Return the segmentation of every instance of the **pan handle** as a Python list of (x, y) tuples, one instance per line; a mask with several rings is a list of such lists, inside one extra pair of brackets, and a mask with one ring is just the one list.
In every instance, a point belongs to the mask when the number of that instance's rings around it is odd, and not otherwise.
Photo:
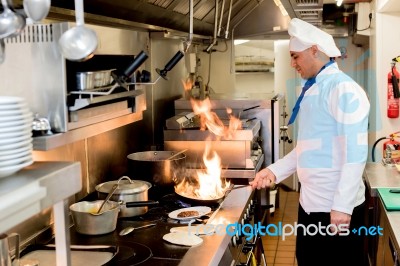
[(148, 201), (144, 201), (128, 202), (122, 202), (122, 204), (124, 204), (127, 208), (134, 207), (151, 206), (157, 205), (160, 203), (157, 201), (150, 200)]

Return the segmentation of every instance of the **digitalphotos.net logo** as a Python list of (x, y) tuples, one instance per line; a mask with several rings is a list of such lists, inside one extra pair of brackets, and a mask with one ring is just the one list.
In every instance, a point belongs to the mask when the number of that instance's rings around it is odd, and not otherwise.
[(325, 226), (320, 223), (316, 224), (311, 224), (306, 226), (302, 224), (297, 224), (297, 221), (293, 224), (282, 224), (282, 222), (278, 222), (277, 224), (269, 224), (265, 226), (259, 222), (256, 224), (241, 224), (236, 222), (231, 224), (204, 224), (193, 226), (189, 222), (188, 229), (188, 233), (198, 235), (202, 234), (209, 235), (215, 234), (219, 235), (240, 236), (244, 236), (246, 240), (250, 240), (255, 236), (275, 236), (280, 237), (284, 241), (289, 236), (301, 234), (299, 233), (310, 236), (320, 235), (325, 236), (332, 236), (336, 235), (341, 236), (347, 236), (351, 234), (362, 236), (383, 236), (383, 228), (379, 226), (368, 226), (370, 227), (363, 226), (350, 230), (347, 225), (341, 224), (337, 226), (332, 224)]

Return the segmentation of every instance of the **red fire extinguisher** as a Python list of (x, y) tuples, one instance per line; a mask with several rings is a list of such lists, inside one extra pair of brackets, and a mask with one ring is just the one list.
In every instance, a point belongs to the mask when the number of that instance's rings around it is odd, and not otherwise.
[(383, 140), (388, 140), (383, 143), (382, 151), (383, 153), (383, 158), (386, 158), (388, 150), (390, 150), (391, 155), (390, 155), (393, 160), (397, 163), (400, 159), (400, 142), (394, 139), (400, 137), (400, 131), (397, 132), (392, 133), (387, 137), (382, 137), (375, 141), (372, 148), (372, 161), (375, 162), (375, 150), (378, 143)]
[(390, 118), (395, 118), (399, 117), (399, 96), (400, 98), (399, 83), (400, 75), (396, 68), (395, 63), (396, 62), (392, 62), (391, 65), (391, 71), (389, 71), (388, 76), (387, 98), (387, 116)]

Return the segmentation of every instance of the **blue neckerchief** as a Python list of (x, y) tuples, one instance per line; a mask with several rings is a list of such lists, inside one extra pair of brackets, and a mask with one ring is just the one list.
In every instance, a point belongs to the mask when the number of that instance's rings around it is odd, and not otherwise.
[(316, 76), (324, 69), (335, 62), (334, 60), (331, 60), (321, 68), (315, 77), (312, 77), (308, 79), (302, 89), (302, 91), (294, 106), (293, 111), (289, 120), (288, 125), (292, 124), (295, 120), (300, 108), (300, 104), (303, 98), (305, 93), (316, 81)]

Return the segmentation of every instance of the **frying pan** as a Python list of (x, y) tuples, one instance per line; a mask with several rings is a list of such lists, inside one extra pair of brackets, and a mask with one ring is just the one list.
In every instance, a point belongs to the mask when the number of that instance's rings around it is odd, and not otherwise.
[(175, 190), (175, 194), (183, 201), (192, 205), (193, 206), (215, 206), (220, 204), (225, 198), (229, 193), (232, 190), (241, 188), (250, 186), (246, 185), (234, 187), (232, 186), (228, 188), (222, 196), (217, 198), (211, 199), (202, 199), (195, 197), (191, 197), (184, 195), (183, 195), (176, 190), (176, 187)]

